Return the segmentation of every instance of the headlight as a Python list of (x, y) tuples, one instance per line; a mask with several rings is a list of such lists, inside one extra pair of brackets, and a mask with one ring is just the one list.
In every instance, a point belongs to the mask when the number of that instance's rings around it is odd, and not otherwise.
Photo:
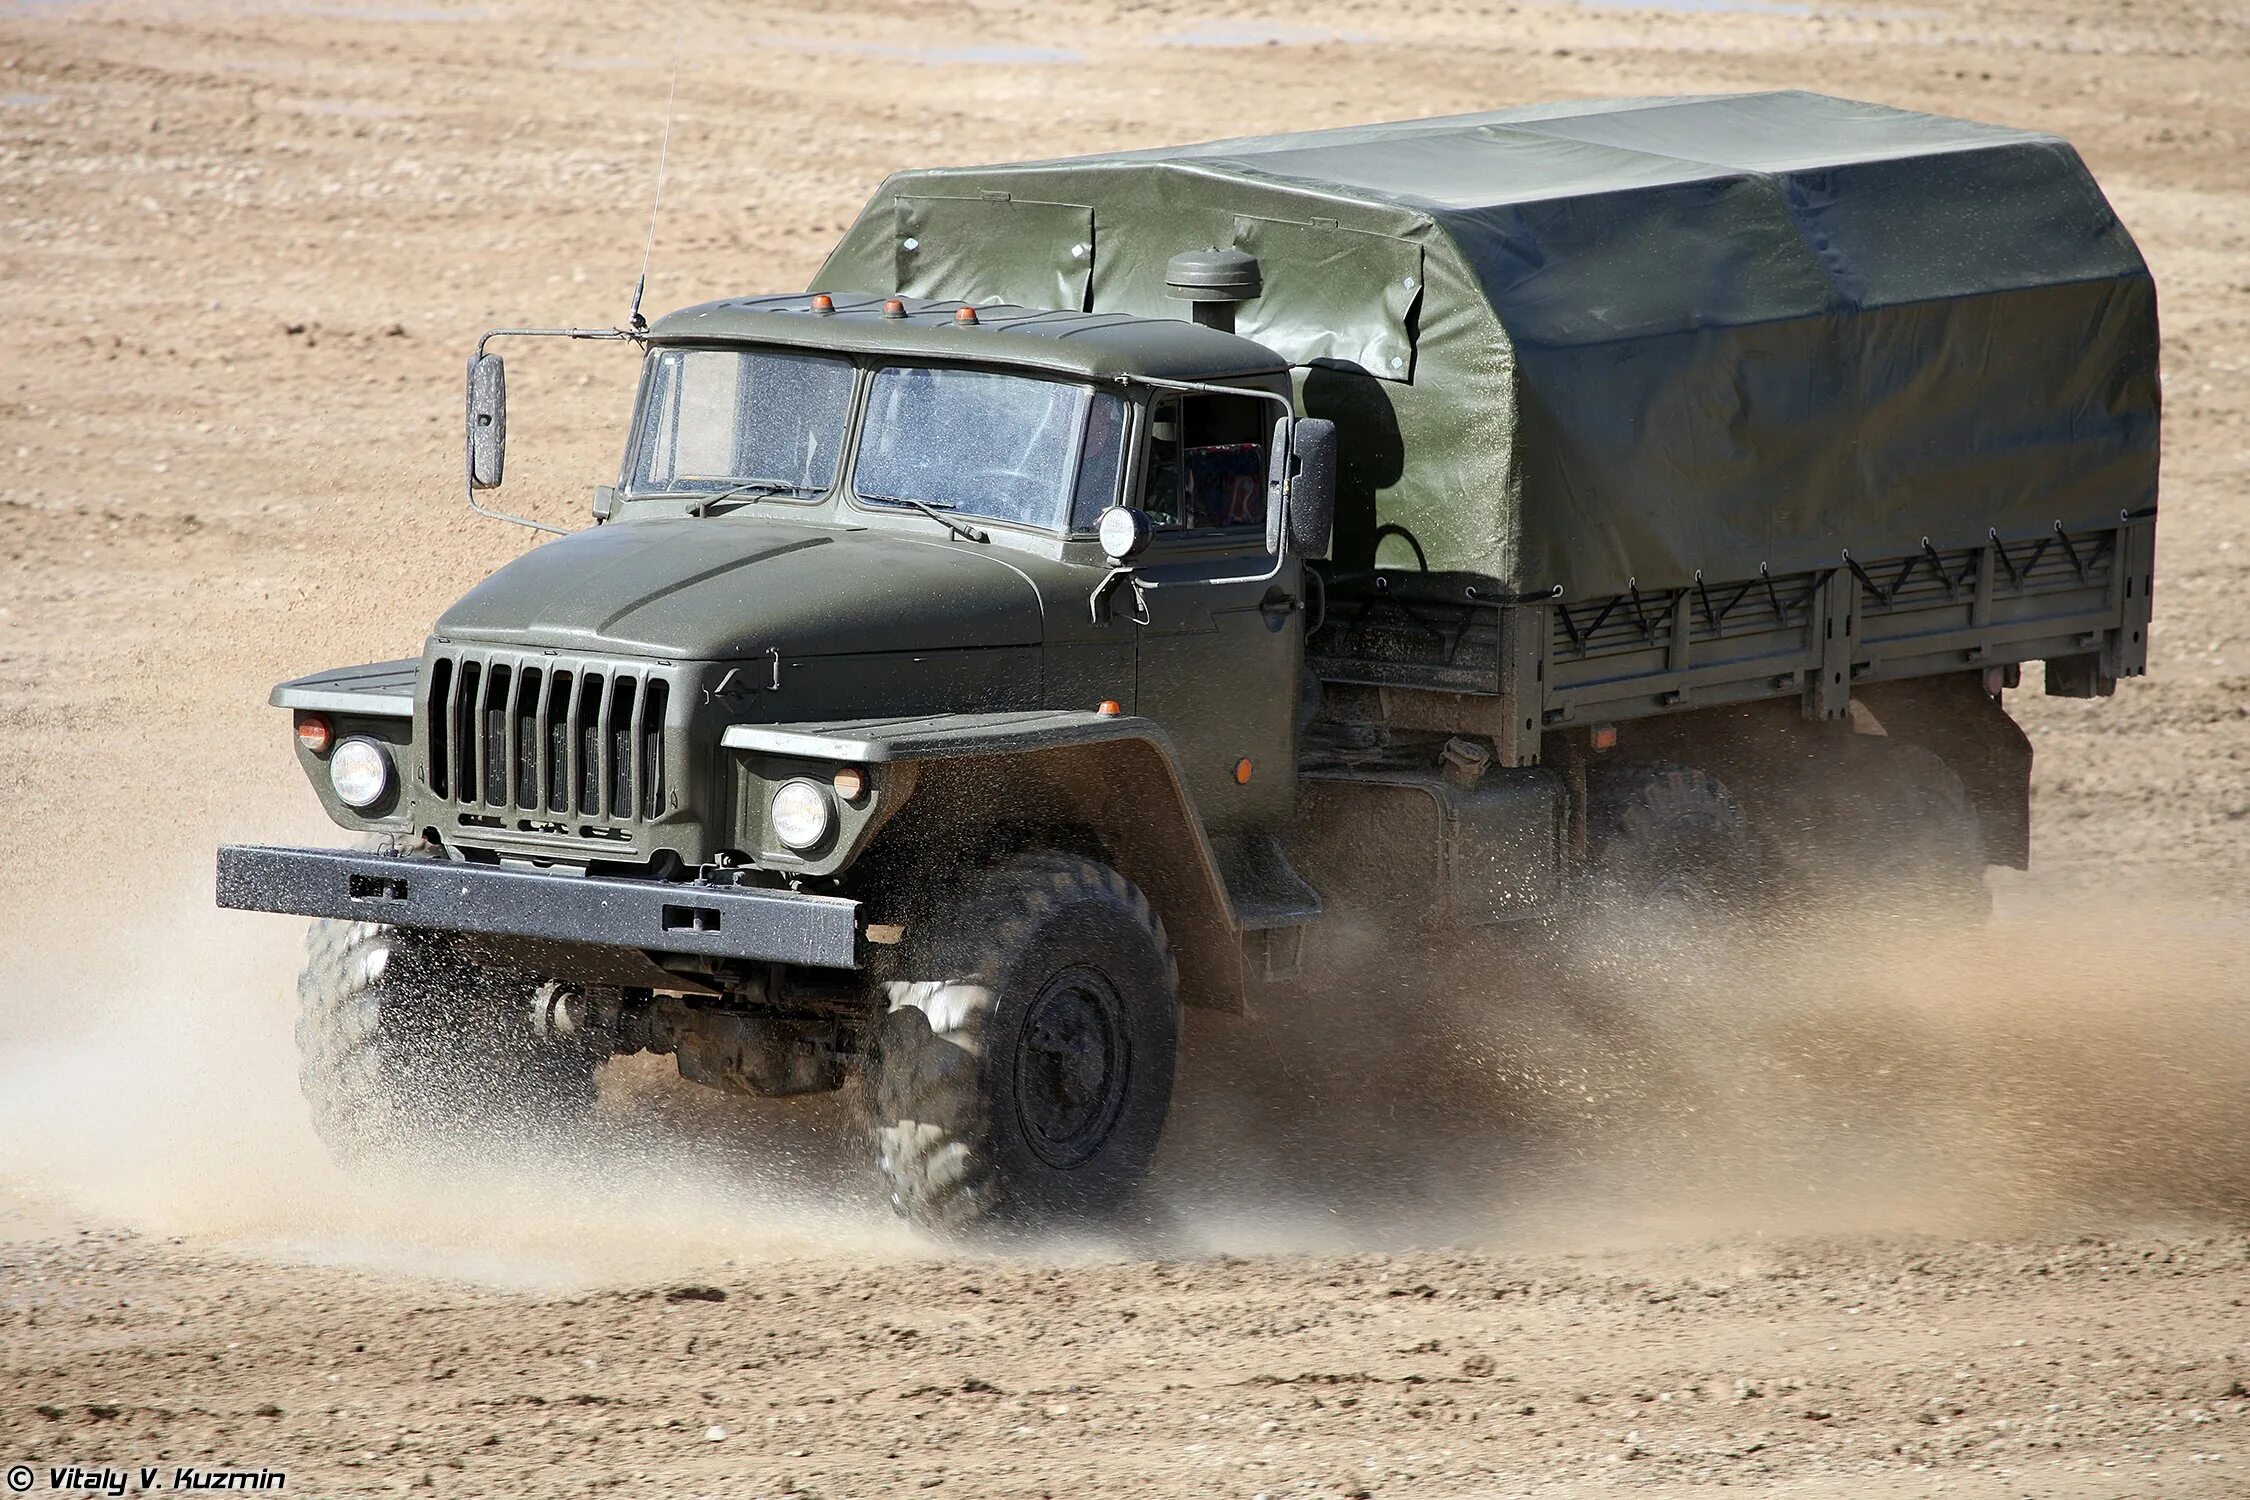
[(770, 816), (775, 835), (788, 847), (799, 850), (812, 848), (828, 836), (834, 823), (833, 805), (827, 792), (814, 782), (799, 779), (787, 781), (775, 790), (770, 803)]
[(354, 809), (364, 809), (378, 802), (389, 791), (392, 777), (392, 762), (388, 750), (379, 742), (361, 737), (350, 737), (336, 745), (329, 764), (331, 784), (340, 801)]

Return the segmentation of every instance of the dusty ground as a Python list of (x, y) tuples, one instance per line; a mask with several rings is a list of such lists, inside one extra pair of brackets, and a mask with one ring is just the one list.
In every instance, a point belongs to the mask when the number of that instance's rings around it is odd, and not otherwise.
[[(1620, 1033), (1496, 993), (1379, 1017), (1395, 1049), (1342, 1078), (1295, 1029), (1244, 1087), (1245, 1036), (1203, 1025), (1145, 1238), (1002, 1257), (943, 1255), (880, 1218), (831, 1113), (756, 1114), (627, 1077), (608, 1104), (612, 1138), (556, 1183), (515, 1177), (354, 1189), (321, 1162), (293, 1100), (285, 1002), (291, 924), (208, 913), (208, 849), (220, 837), (327, 838), (262, 694), (286, 674), (412, 652), (435, 610), (525, 541), (465, 513), (456, 491), (459, 362), (484, 325), (619, 320), (635, 275), (674, 32), (662, 6), (0, 1), (0, 798), (15, 831), (0, 900), (0, 1459), (281, 1466), (295, 1492), (960, 1493), (1494, 1494), (1727, 1484), (1808, 1494), (2238, 1495), (2250, 1491), (2250, 895), (2250, 12), (2231, 4), (1544, 3), (1205, 5), (772, 7), (683, 0), (687, 58), (650, 306), (800, 284), (888, 169), (1441, 112), (1557, 96), (1807, 86), (2059, 131), (2078, 143), (2147, 251), (2165, 298), (2168, 438), (2153, 676), (2104, 703), (2016, 700), (2039, 745), (2036, 876), (2002, 878), (1988, 936), (1834, 933), (1811, 963), (1777, 952), (1636, 966), (1624, 982), (1647, 1019)], [(567, 517), (614, 459), (630, 371), (615, 349), (519, 359), (513, 500)]]

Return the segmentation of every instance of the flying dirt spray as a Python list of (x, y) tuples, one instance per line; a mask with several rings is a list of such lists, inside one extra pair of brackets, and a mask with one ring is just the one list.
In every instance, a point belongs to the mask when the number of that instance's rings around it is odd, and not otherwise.
[[(1845, 918), (1809, 917), (1787, 930), (1660, 943), (1664, 959), (1566, 981), (1537, 953), (1429, 993), (1341, 990), (1304, 1009), (1258, 1019), (1201, 1018), (1141, 1230), (1111, 1244), (1109, 1254), (1385, 1249), (1439, 1243), (1546, 1251), (1639, 1242), (1872, 1232), (2016, 1236), (2236, 1221), (2250, 1204), (2250, 1020), (2243, 912), (2204, 901), (2136, 899), (2136, 926), (2087, 950), (2054, 939), (2103, 920), (2100, 896), (2008, 880), (1988, 928), (1855, 930)], [(280, 1258), (530, 1287), (633, 1282), (741, 1260), (812, 1254), (878, 1258), (935, 1252), (884, 1214), (875, 1185), (849, 1168), (858, 1144), (847, 1108), (772, 1111), (613, 1064), (596, 1126), (575, 1150), (535, 1168), (500, 1159), (464, 1176), (353, 1180), (328, 1164), (297, 1097), (288, 990), (297, 948), (266, 924), (200, 909), (201, 892), (182, 880), (177, 898), (115, 954), (12, 934), (0, 1035), (0, 1204), (21, 1232), (85, 1220)]]

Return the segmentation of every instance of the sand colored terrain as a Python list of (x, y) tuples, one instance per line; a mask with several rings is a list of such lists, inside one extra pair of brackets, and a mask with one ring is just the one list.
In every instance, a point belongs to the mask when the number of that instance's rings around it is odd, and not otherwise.
[[(684, 6), (0, 0), (0, 801), (16, 833), (0, 872), (0, 1460), (281, 1466), (294, 1493), (1511, 1495), (1730, 1487), (1810, 1496), (2250, 1494), (2250, 11), (2233, 4), (1522, 3)], [(1994, 872), (1995, 921), (1983, 932), (1899, 930), (1841, 915), (1800, 930), (1620, 950), (1599, 1004), (1479, 976), (1441, 994), (1351, 994), (1317, 1015), (1191, 1020), (1181, 1099), (1143, 1226), (1132, 1238), (967, 1254), (922, 1241), (884, 1216), (840, 1108), (762, 1108), (619, 1066), (596, 1139), (568, 1163), (369, 1187), (327, 1166), (295, 1100), (289, 1002), (296, 924), (209, 910), (209, 850), (221, 838), (331, 842), (264, 692), (299, 671), (413, 653), (439, 608), (531, 539), (469, 515), (458, 497), (459, 369), (484, 326), (619, 321), (636, 274), (675, 41), (686, 56), (649, 306), (797, 286), (888, 170), (1456, 111), (1554, 97), (1802, 86), (2056, 131), (2076, 142), (2144, 247), (2164, 298), (2167, 439), (2152, 672), (2105, 703), (2013, 698), (2037, 745), (2034, 873)], [(614, 467), (633, 370), (617, 348), (549, 348), (516, 357), (510, 502), (567, 521)]]

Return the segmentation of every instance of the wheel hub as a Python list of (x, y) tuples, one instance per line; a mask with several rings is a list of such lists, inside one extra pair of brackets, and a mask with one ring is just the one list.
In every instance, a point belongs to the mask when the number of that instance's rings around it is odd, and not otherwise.
[(1096, 1153), (1113, 1128), (1124, 1101), (1128, 1061), (1121, 999), (1106, 977), (1087, 968), (1074, 968), (1052, 978), (1032, 1002), (1019, 1035), (1015, 1061), (1015, 1097), (1025, 1137), (1043, 1160), (1057, 1168), (1077, 1167)]

